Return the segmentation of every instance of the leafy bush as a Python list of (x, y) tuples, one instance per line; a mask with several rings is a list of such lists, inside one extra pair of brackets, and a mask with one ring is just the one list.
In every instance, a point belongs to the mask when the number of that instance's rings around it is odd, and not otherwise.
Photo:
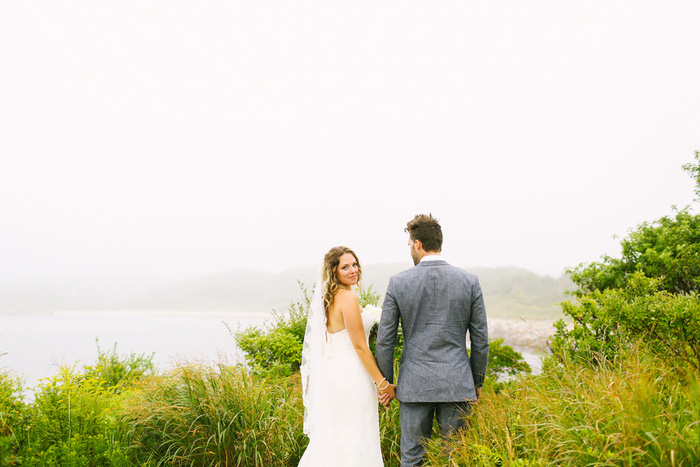
[(525, 360), (520, 352), (518, 352), (511, 347), (503, 344), (503, 339), (490, 340), (489, 345), (489, 349), (488, 364), (486, 378), (492, 378), (497, 381), (505, 378), (509, 378), (522, 373), (531, 373), (531, 367)]
[(236, 340), (239, 347), (246, 352), (246, 359), (251, 368), (260, 374), (271, 375), (290, 376), (293, 372), (298, 370), (300, 365), (302, 348), (302, 342), (283, 327), (276, 327), (266, 331), (258, 328), (249, 329), (243, 333), (236, 333)]
[(103, 351), (99, 346), (99, 341), (96, 341), (98, 354), (97, 361), (94, 365), (86, 365), (83, 369), (84, 379), (94, 379), (99, 382), (102, 387), (118, 394), (131, 387), (137, 382), (141, 380), (145, 377), (154, 374), (155, 368), (152, 361), (154, 355), (138, 354), (131, 353), (125, 356), (119, 356), (117, 353), (117, 346), (116, 342), (110, 351)]
[(116, 344), (112, 352), (104, 352), (98, 347), (98, 360), (96, 364), (85, 367), (82, 373), (72, 367), (62, 366), (56, 376), (42, 380), (35, 390), (35, 401), (29, 405), (22, 404), (19, 394), (20, 386), (3, 374), (0, 378), (0, 459), (4, 465), (39, 466), (130, 466), (126, 450), (118, 441), (118, 427), (116, 414), (119, 408), (117, 394), (134, 385), (153, 369), (151, 358), (132, 354), (123, 358), (116, 355)]
[(9, 466), (18, 465), (21, 446), (24, 440), (24, 416), (25, 407), (22, 396), (22, 387), (19, 378), (6, 371), (2, 370), (0, 373), (0, 465), (5, 465)]
[(694, 215), (687, 208), (676, 213), (675, 217), (666, 216), (652, 223), (643, 223), (626, 238), (621, 241), (622, 251), (621, 258), (603, 257), (603, 261), (580, 265), (567, 271), (573, 281), (581, 289), (575, 294), (579, 297), (593, 292), (626, 287), (635, 273), (642, 272), (645, 276), (657, 279), (664, 290), (673, 293), (686, 293), (700, 291), (700, 216)]
[(115, 407), (114, 393), (104, 386), (100, 380), (94, 377), (87, 377), (64, 365), (57, 375), (42, 382), (39, 386), (31, 412), (31, 418), (28, 428), (28, 443), (22, 465), (40, 466), (47, 465), (76, 466), (129, 466), (126, 455), (121, 446), (114, 441), (115, 426), (112, 414)]
[[(563, 313), (573, 319), (572, 327), (561, 321), (555, 323), (557, 331), (551, 342), (551, 348), (560, 359), (575, 358), (595, 363), (611, 359), (632, 341), (642, 338), (658, 352), (670, 352), (696, 367), (700, 367), (700, 304), (698, 294), (700, 290), (700, 216), (692, 215), (689, 208), (685, 208), (672, 217), (664, 217), (653, 223), (643, 223), (622, 240), (622, 258), (603, 257), (602, 262), (581, 265), (568, 271), (572, 279), (580, 288), (574, 294), (579, 303), (562, 302)], [(695, 151), (697, 164), (687, 164), (683, 167), (697, 180), (696, 194), (700, 194), (700, 151)]]
[[(579, 297), (595, 292), (626, 287), (635, 274), (641, 272), (647, 277), (657, 279), (661, 288), (671, 293), (687, 293), (700, 291), (700, 216), (691, 214), (690, 207), (677, 211), (675, 217), (665, 216), (655, 222), (643, 222), (625, 238), (621, 242), (622, 251), (621, 258), (603, 256), (602, 261), (588, 264), (584, 263), (567, 271), (573, 281), (581, 288), (574, 294)], [(696, 180), (695, 192), (700, 198), (700, 151), (695, 151), (696, 164), (685, 164), (682, 168)]]
[(273, 323), (264, 327), (251, 326), (244, 330), (233, 332), (229, 329), (237, 345), (245, 354), (246, 361), (251, 369), (258, 374), (269, 376), (290, 376), (293, 372), (298, 371), (301, 361), (301, 354), (308, 313), (313, 293), (300, 281), (299, 285), (303, 295), (303, 300), (290, 303), (287, 314), (273, 312)]
[(670, 353), (700, 369), (700, 302), (696, 294), (682, 295), (668, 293), (659, 285), (659, 281), (647, 278), (640, 272), (630, 278), (628, 288), (594, 292), (582, 298), (579, 304), (563, 303), (564, 312), (575, 321), (570, 329), (562, 320), (554, 324), (557, 330), (550, 343), (553, 353), (561, 358), (575, 358), (595, 363), (611, 359), (632, 342), (642, 338), (651, 349), (660, 353)]
[[(252, 326), (242, 331), (231, 332), (239, 348), (244, 351), (246, 360), (251, 369), (258, 374), (265, 376), (278, 376), (287, 377), (299, 370), (300, 363), (307, 318), (312, 298), (312, 292), (302, 282), (298, 282), (304, 298), (300, 301), (292, 302), (286, 314), (273, 312), (273, 323), (264, 327)], [(371, 286), (360, 290), (359, 299), (361, 307), (369, 305), (377, 305), (380, 297), (378, 293), (374, 292)]]
[(683, 170), (689, 173), (690, 175), (696, 182), (695, 191), (696, 196), (698, 197), (697, 200), (700, 200), (700, 151), (696, 149), (695, 154), (696, 164), (690, 163), (683, 165)]
[[(275, 313), (274, 322), (266, 328), (252, 326), (243, 331), (232, 332), (238, 346), (245, 352), (247, 363), (253, 371), (262, 376), (289, 376), (299, 370), (305, 327), (312, 296), (308, 288), (299, 282), (303, 297), (303, 301), (292, 302), (286, 315)], [(490, 341), (489, 363), (487, 376), (495, 381), (514, 376), (519, 373), (529, 373), (531, 369), (520, 353), (509, 346), (503, 344), (503, 340)], [(380, 294), (374, 291), (371, 285), (360, 290), (359, 299), (362, 308), (370, 305), (379, 306)], [(395, 361), (399, 362), (403, 346), (403, 335), (399, 326), (395, 354)], [(369, 342), (373, 353), (375, 349), (376, 325), (370, 333)]]

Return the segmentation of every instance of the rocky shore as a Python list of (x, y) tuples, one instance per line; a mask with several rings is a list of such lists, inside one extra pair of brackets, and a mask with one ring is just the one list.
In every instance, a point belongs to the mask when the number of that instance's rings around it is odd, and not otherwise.
[(489, 338), (492, 340), (503, 338), (505, 344), (511, 346), (524, 347), (531, 348), (533, 352), (546, 351), (546, 345), (547, 339), (553, 335), (555, 331), (553, 324), (554, 320), (538, 320), (510, 319), (488, 318)]

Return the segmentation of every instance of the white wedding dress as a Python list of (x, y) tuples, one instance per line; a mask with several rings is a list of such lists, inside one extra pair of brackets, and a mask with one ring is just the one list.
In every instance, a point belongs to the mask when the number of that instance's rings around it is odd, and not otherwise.
[[(383, 466), (380, 444), (377, 395), (373, 380), (368, 374), (354, 349), (347, 330), (344, 329), (335, 333), (326, 333), (327, 339), (319, 369), (324, 375), (323, 379), (322, 398), (319, 404), (322, 409), (318, 422), (318, 426), (311, 435), (310, 442), (299, 463), (299, 467), (366, 467)], [(374, 322), (368, 313), (363, 312), (362, 316), (366, 340)], [(315, 378), (312, 372), (311, 381)]]

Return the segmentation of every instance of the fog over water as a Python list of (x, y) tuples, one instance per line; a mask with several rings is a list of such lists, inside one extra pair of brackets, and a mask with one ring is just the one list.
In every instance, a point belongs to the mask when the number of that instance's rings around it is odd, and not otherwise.
[[(313, 270), (331, 246), (350, 245), (364, 264), (411, 264), (403, 227), (416, 213), (431, 212), (442, 221), (444, 257), (462, 268), (514, 266), (557, 278), (569, 267), (619, 253), (619, 239), (634, 226), (672, 213), (672, 206), (693, 205), (693, 182), (681, 169), (700, 147), (700, 2), (639, 0), (570, 2), (553, 1), (331, 2), (308, 1), (102, 2), (79, 0), (71, 2), (1, 2), (0, 7), (0, 103), (0, 354), (0, 365), (22, 371), (32, 365), (31, 384), (63, 361), (91, 362), (96, 354), (95, 337), (104, 348), (156, 354), (159, 365), (166, 365), (174, 354), (214, 356), (234, 348), (220, 315), (159, 314), (145, 309), (229, 311), (269, 310), (247, 294), (248, 279), (303, 268)], [(267, 288), (260, 303), (288, 303), (297, 289), (293, 282)], [(115, 314), (127, 299), (134, 314)]]
[(700, 146), (700, 88), (697, 84), (700, 50), (700, 3), (695, 1), (543, 2), (338, 2), (119, 2), (111, 4), (81, 0), (74, 2), (3, 2), (0, 6), (0, 59), (7, 71), (0, 76), (0, 155), (0, 283), (15, 286), (29, 280), (115, 280), (157, 283), (246, 268), (276, 271), (315, 264), (330, 246), (351, 245), (366, 264), (408, 260), (404, 225), (417, 212), (433, 212), (444, 224), (446, 253), (458, 266), (517, 266), (557, 277), (567, 267), (619, 251), (615, 235), (693, 201), (692, 182), (680, 169)]

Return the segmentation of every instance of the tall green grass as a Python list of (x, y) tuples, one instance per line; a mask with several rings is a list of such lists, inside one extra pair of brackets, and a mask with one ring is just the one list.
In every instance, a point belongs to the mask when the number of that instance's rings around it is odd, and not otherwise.
[[(137, 465), (144, 467), (167, 466), (296, 466), (308, 443), (303, 431), (303, 407), (299, 374), (288, 377), (261, 376), (242, 366), (223, 363), (208, 364), (183, 362), (167, 373), (153, 374), (150, 358), (136, 355), (118, 356), (115, 349), (110, 352), (99, 351), (97, 363), (80, 368), (63, 366), (56, 376), (40, 381), (33, 403), (23, 403), (21, 381), (7, 373), (0, 373), (0, 465), (7, 466), (123, 467)], [(394, 404), (389, 412), (380, 411), (382, 442), (387, 467), (399, 466), (399, 445), (400, 433), (398, 404)]]
[(147, 379), (139, 391), (133, 391), (123, 400), (123, 438), (128, 441), (135, 457), (139, 462), (155, 466), (279, 466), (296, 465), (307, 443), (302, 433), (303, 411), (298, 377), (282, 378), (276, 381), (260, 379), (242, 367), (219, 364), (213, 366), (189, 363), (181, 365), (167, 375)]
[[(97, 366), (87, 366), (82, 374), (66, 366), (54, 377), (41, 383), (33, 403), (22, 402), (20, 382), (6, 373), (0, 374), (0, 465), (45, 466), (296, 466), (308, 442), (302, 432), (303, 410), (299, 377), (263, 378), (238, 365), (183, 363), (167, 373), (148, 376), (148, 358), (130, 367), (136, 371), (124, 371), (131, 360), (104, 355)], [(461, 432), (447, 444), (448, 458), (437, 435), (429, 442), (427, 464), (431, 466), (679, 466), (700, 465), (700, 372), (679, 360), (649, 352), (642, 342), (598, 367), (572, 361), (547, 361), (540, 375), (527, 376), (488, 388), (470, 418), (471, 429)], [(394, 403), (388, 413), (380, 410), (381, 443), (386, 467), (399, 467), (400, 436), (399, 405)]]
[(398, 401), (393, 401), (388, 411), (380, 408), (380, 436), (381, 448), (384, 461), (385, 467), (400, 467), (400, 410)]
[[(122, 401), (122, 444), (128, 444), (134, 461), (151, 466), (296, 466), (309, 441), (303, 433), (303, 407), (299, 375), (279, 378), (262, 377), (241, 366), (182, 364), (168, 374), (147, 379), (139, 389), (128, 394)], [(388, 412), (380, 409), (380, 427), (386, 467), (400, 466), (399, 450), (400, 430), (398, 404), (393, 404)]]
[(584, 466), (700, 466), (700, 373), (680, 361), (647, 352), (641, 341), (631, 350), (625, 351), (612, 361), (597, 368), (568, 362), (559, 365), (549, 361), (542, 374), (524, 379), (505, 388), (498, 394), (486, 394), (477, 405), (471, 418), (471, 429), (462, 432), (449, 443), (451, 458), (446, 457), (439, 442), (431, 441), (428, 459), (431, 466), (459, 465), (519, 467), (567, 465)]

